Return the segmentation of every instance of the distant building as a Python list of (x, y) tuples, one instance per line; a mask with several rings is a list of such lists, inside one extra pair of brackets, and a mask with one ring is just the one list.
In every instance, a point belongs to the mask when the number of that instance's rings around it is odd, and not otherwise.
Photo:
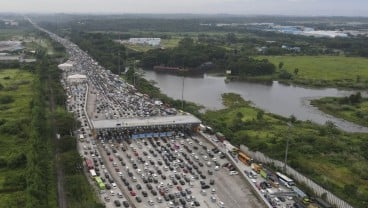
[(140, 44), (154, 46), (159, 46), (161, 42), (161, 38), (130, 38), (128, 42), (131, 44)]
[(285, 45), (282, 45), (281, 48), (284, 49), (291, 51), (297, 52), (301, 52), (301, 48), (299, 47), (293, 47)]

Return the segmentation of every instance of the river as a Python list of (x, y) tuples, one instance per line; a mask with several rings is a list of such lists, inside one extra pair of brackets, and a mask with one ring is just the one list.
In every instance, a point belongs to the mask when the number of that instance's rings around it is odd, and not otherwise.
[(326, 114), (320, 111), (316, 108), (310, 105), (310, 100), (328, 96), (339, 97), (350, 95), (353, 91), (340, 90), (333, 88), (326, 88), (322, 89), (308, 88), (290, 85), (284, 85), (274, 81), (272, 85), (268, 85), (256, 83), (232, 81), (226, 84), (224, 77), (220, 77), (208, 75), (201, 77), (184, 77), (184, 89), (183, 86), (183, 77), (170, 74), (165, 74), (146, 70), (142, 75), (148, 80), (153, 80), (157, 83), (156, 86), (160, 88), (162, 92), (170, 97), (177, 99), (182, 99), (182, 89), (184, 100), (193, 102), (202, 105), (207, 109), (214, 110), (224, 108), (221, 98), (221, 94), (229, 92), (240, 94), (244, 99), (252, 102), (254, 106), (264, 110), (264, 111), (288, 117), (293, 115), (299, 120), (309, 120), (319, 124), (325, 124), (327, 120), (332, 122), (338, 127), (348, 132), (368, 132), (368, 128), (360, 126)]

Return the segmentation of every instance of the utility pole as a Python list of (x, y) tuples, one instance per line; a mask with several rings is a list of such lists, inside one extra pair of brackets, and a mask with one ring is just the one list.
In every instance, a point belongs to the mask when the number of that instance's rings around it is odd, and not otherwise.
[(181, 102), (182, 105), (181, 107), (183, 111), (184, 109), (184, 81), (185, 77), (183, 75), (182, 84), (182, 91), (181, 96), (182, 94), (181, 98), (182, 104)]
[(136, 60), (134, 60), (133, 67), (133, 84), (135, 87), (136, 82), (135, 84), (135, 70), (136, 64)]
[(120, 32), (119, 34), (119, 41), (118, 56), (118, 73), (119, 77), (121, 73), (121, 69), (120, 56), (120, 46), (121, 42), (120, 37)]
[(289, 144), (290, 136), (290, 132), (292, 125), (291, 123), (287, 123), (288, 127), (287, 141), (286, 146), (285, 152), (284, 165), (283, 170), (285, 174), (286, 172), (287, 160), (288, 152)]

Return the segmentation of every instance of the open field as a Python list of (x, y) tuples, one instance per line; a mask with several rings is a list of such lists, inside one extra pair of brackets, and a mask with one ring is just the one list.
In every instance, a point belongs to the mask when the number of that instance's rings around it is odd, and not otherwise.
[(294, 82), (304, 84), (308, 84), (321, 85), (326, 84), (326, 86), (356, 87), (357, 88), (366, 87), (368, 79), (368, 58), (335, 56), (261, 56), (258, 58), (265, 58), (269, 60), (277, 66), (281, 62), (285, 63), (283, 68), (293, 74), (294, 74), (294, 69), (298, 67), (299, 71), (298, 74), (294, 76)]
[[(0, 117), (3, 124), (0, 125), (0, 157), (2, 161), (0, 175), (0, 207), (18, 207), (25, 204), (25, 180), (24, 176), (25, 172), (25, 161), (22, 159), (27, 151), (27, 139), (29, 131), (29, 123), (31, 114), (30, 103), (33, 96), (32, 83), (34, 76), (29, 72), (16, 69), (5, 69), (0, 71), (0, 83), (4, 86), (4, 90), (0, 90), (0, 97), (11, 96), (14, 101), (7, 104), (0, 104), (1, 109), (0, 113)], [(13, 164), (18, 160), (19, 164)], [(14, 177), (20, 177), (16, 181)], [(3, 164), (5, 160), (7, 164)]]
[(288, 159), (290, 165), (315, 181), (319, 184), (357, 207), (362, 207), (363, 204), (368, 202), (368, 189), (367, 174), (368, 166), (366, 162), (362, 162), (367, 160), (366, 149), (367, 143), (365, 134), (350, 134), (338, 131), (336, 128), (327, 126), (320, 126), (307, 122), (295, 121), (289, 133), (287, 123), (291, 119), (284, 118), (267, 113), (263, 113), (259, 110), (239, 101), (234, 105), (229, 105), (231, 97), (226, 97), (229, 108), (217, 111), (209, 111), (203, 115), (203, 120), (217, 130), (222, 132), (235, 144), (245, 144), (251, 149), (260, 151), (276, 159), (283, 160), (285, 150), (286, 138), (290, 136), (290, 145)]

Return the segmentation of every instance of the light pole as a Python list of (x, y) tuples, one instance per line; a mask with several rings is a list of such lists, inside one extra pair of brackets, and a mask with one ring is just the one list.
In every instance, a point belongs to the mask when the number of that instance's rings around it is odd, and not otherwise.
[(292, 125), (292, 124), (288, 122), (287, 124), (288, 126), (288, 130), (287, 139), (285, 152), (284, 165), (283, 169), (284, 173), (286, 173), (287, 159), (289, 144), (290, 136), (290, 132)]
[(184, 112), (184, 81), (185, 77), (183, 75), (182, 84), (182, 89), (181, 98), (181, 102), (182, 106), (181, 107)]

